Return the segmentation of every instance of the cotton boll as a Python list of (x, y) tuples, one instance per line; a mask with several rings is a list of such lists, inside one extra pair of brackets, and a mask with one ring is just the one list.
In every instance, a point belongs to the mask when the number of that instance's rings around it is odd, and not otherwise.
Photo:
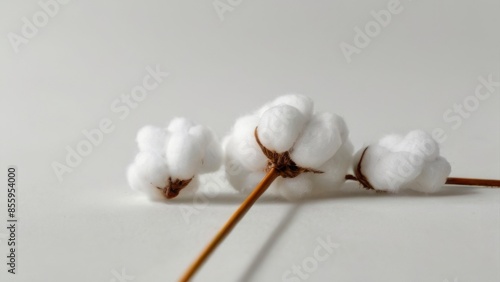
[(180, 117), (179, 117), (172, 119), (167, 128), (168, 132), (182, 132), (187, 133), (191, 127), (195, 126), (196, 124), (192, 121), (188, 119)]
[[(394, 192), (404, 189), (411, 189), (428, 193), (435, 192), (445, 183), (447, 178), (451, 171), (451, 166), (443, 157), (439, 156), (439, 144), (427, 133), (421, 130), (414, 130), (403, 137), (395, 134), (386, 136), (373, 145), (369, 146), (362, 160), (361, 171), (373, 188), (380, 190), (386, 190)], [(358, 165), (361, 154), (361, 151), (356, 157)], [(356, 170), (357, 165), (353, 166)]]
[(281, 96), (277, 98), (273, 101), (265, 105), (257, 112), (257, 116), (261, 117), (265, 111), (275, 106), (280, 105), (288, 105), (294, 107), (300, 111), (306, 119), (310, 118), (313, 112), (313, 101), (308, 97), (303, 95), (297, 94), (289, 94), (287, 95)]
[(342, 139), (339, 124), (343, 124), (339, 120), (339, 116), (329, 113), (315, 114), (311, 121), (306, 126), (297, 140), (294, 145), (290, 155), (295, 162), (301, 167), (318, 169), (329, 159), (335, 154), (342, 144)]
[(402, 141), (393, 148), (394, 151), (400, 151), (409, 152), (419, 156), (421, 158), (426, 161), (431, 161), (436, 159), (439, 154), (439, 146), (435, 140), (429, 134), (424, 131), (420, 130), (415, 130), (408, 133)]
[(345, 176), (352, 164), (353, 158), (353, 145), (348, 141), (343, 144), (335, 154), (335, 155), (318, 169), (324, 173), (314, 174), (311, 177), (314, 184), (314, 188), (322, 190), (330, 190), (339, 189), (345, 181)]
[[(175, 197), (178, 191), (182, 189), (182, 195), (189, 195), (197, 186), (198, 180), (194, 178), (196, 174), (218, 170), (222, 162), (222, 154), (217, 137), (213, 131), (206, 127), (196, 124), (186, 118), (176, 118), (169, 123), (167, 130), (151, 126), (145, 127), (138, 132), (137, 140), (140, 151), (135, 160), (128, 170), (127, 177), (132, 187), (150, 194), (155, 197), (159, 196), (170, 198)], [(167, 195), (161, 195), (171, 180), (174, 185)], [(186, 180), (190, 180), (189, 184)]]
[(377, 142), (378, 145), (385, 148), (389, 150), (391, 150), (397, 145), (401, 142), (402, 142), (403, 138), (401, 135), (395, 134), (391, 134), (384, 137)]
[(166, 156), (167, 164), (170, 170), (171, 175), (173, 179), (178, 179), (185, 180), (193, 178), (198, 171), (200, 166), (201, 166), (202, 152), (200, 145), (193, 137), (186, 133), (177, 132), (176, 134), (172, 134), (166, 147)]
[[(272, 163), (279, 164), (281, 169), (288, 164), (283, 162), (287, 160), (288, 152), (293, 160), (288, 165), (296, 165), (306, 169), (316, 169), (323, 168), (326, 172), (322, 174), (317, 174), (310, 172), (296, 175), (287, 170), (280, 171), (280, 175), (267, 190), (266, 195), (277, 193), (289, 199), (298, 199), (311, 192), (314, 184), (318, 183), (322, 186), (337, 186), (345, 181), (345, 175), (352, 161), (353, 146), (348, 140), (349, 132), (343, 119), (333, 114), (326, 114), (313, 115), (313, 104), (309, 98), (299, 95), (287, 95), (278, 98), (263, 107), (252, 115), (241, 118), (237, 121), (229, 136), (224, 140), (225, 164), (227, 177), (232, 185), (237, 189), (246, 193), (257, 185), (265, 175), (266, 168)], [(255, 131), (262, 146), (277, 153), (268, 159), (254, 138)], [(239, 173), (228, 173), (235, 170)]]
[(157, 127), (149, 125), (141, 128), (138, 132), (136, 139), (137, 144), (140, 151), (150, 151), (155, 152), (161, 154), (163, 153), (163, 149), (165, 145), (165, 141), (167, 137), (167, 133), (164, 129)]
[(302, 174), (294, 178), (279, 178), (276, 184), (277, 189), (282, 196), (288, 200), (293, 201), (298, 200), (302, 198), (306, 195), (311, 193), (313, 187), (313, 183), (311, 179), (311, 174)]
[(247, 169), (252, 171), (263, 170), (267, 164), (267, 159), (266, 157), (257, 143), (254, 136), (254, 131), (258, 124), (259, 118), (254, 116), (246, 116), (237, 120), (232, 133), (225, 147), (226, 149), (226, 153), (231, 158), (235, 159)]
[(258, 124), (258, 135), (261, 142), (267, 149), (280, 153), (288, 151), (293, 145), (295, 141), (304, 127), (306, 120), (297, 108), (286, 105), (279, 105), (271, 108), (264, 112)]
[(438, 157), (436, 160), (426, 165), (423, 169), (421, 174), (411, 183), (407, 185), (410, 189), (426, 193), (432, 193), (436, 192), (445, 184), (447, 179), (451, 172), (451, 167), (448, 161), (442, 157)]

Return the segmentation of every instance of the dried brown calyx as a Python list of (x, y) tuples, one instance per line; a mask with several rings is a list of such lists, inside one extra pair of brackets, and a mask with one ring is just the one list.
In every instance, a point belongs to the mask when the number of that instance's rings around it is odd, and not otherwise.
[(309, 168), (303, 168), (299, 166), (291, 159), (289, 151), (282, 153), (278, 153), (267, 148), (262, 144), (258, 136), (258, 127), (256, 127), (254, 131), (254, 135), (257, 142), (259, 146), (264, 154), (268, 159), (268, 164), (265, 172), (269, 172), (270, 169), (274, 168), (279, 175), (284, 178), (292, 178), (296, 177), (302, 173), (310, 172), (315, 173), (324, 173), (321, 171)]
[(356, 179), (365, 189), (370, 190), (375, 190), (366, 177), (362, 172), (362, 162), (367, 151), (369, 147), (366, 147), (363, 151), (359, 161), (354, 171), (356, 178)]
[(162, 190), (163, 195), (168, 199), (172, 199), (176, 197), (177, 197), (181, 190), (185, 188), (192, 180), (193, 178), (187, 180), (183, 180), (177, 179), (174, 182), (171, 177), (169, 177), (167, 185), (164, 187), (157, 187), (157, 188)]

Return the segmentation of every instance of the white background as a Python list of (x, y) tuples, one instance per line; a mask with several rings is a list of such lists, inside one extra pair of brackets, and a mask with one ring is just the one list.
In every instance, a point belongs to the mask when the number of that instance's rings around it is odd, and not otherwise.
[[(336, 112), (345, 118), (357, 148), (391, 132), (401, 133), (418, 127), (426, 130), (443, 129), (447, 137), (442, 144), (442, 153), (452, 164), (454, 176), (500, 179), (500, 91), (498, 87), (466, 118), (461, 118), (460, 126), (443, 118), (444, 113), (473, 96), (480, 76), (500, 81), (499, 1), (401, 1), (402, 12), (392, 15), (390, 23), (348, 62), (339, 45), (343, 42), (354, 45), (355, 27), (364, 28), (373, 18), (369, 11), (387, 9), (388, 1), (232, 1), (232, 10), (219, 15), (211, 0), (205, 1), (69, 1), (16, 52), (8, 37), (14, 33), (22, 37), (23, 16), (33, 23), (33, 15), (42, 10), (37, 1), (11, 1), (0, 2), (0, 135), (0, 170), (5, 184), (7, 165), (18, 167), (18, 275), (6, 274), (7, 229), (0, 229), (0, 281), (120, 281), (115, 274), (124, 270), (132, 279), (122, 281), (175, 281), (241, 201), (226, 184), (207, 206), (188, 200), (166, 203), (152, 203), (129, 190), (124, 174), (136, 151), (135, 132), (146, 123), (161, 126), (175, 116), (187, 116), (212, 127), (222, 137), (230, 128), (235, 118), (280, 95), (295, 91), (314, 98), (317, 110)], [(346, 185), (347, 192), (296, 204), (265, 198), (253, 208), (196, 277), (195, 281), (281, 281), (284, 272), (312, 256), (320, 238), (331, 238), (339, 247), (310, 274), (307, 281), (429, 281), (433, 282), (500, 281), (500, 190), (448, 187), (436, 195), (377, 195), (360, 190), (356, 185)], [(61, 183), (50, 165), (54, 162), (65, 163), (66, 146), (73, 148), (85, 138), (81, 131), (95, 129), (103, 118), (109, 118), (115, 127), (72, 172), (64, 174)], [(171, 74), (122, 120), (109, 106), (122, 95), (141, 83), (148, 65)], [(6, 184), (0, 195), (1, 220), (6, 221)], [(183, 216), (181, 205), (198, 211), (190, 217)]]

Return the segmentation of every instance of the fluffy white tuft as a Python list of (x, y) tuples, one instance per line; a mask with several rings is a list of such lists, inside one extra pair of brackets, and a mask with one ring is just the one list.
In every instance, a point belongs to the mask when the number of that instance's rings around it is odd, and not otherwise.
[(353, 152), (354, 148), (350, 141), (346, 141), (339, 149), (334, 156), (324, 163), (320, 168), (318, 169), (324, 173), (314, 175), (312, 178), (315, 188), (322, 190), (327, 190), (338, 189), (345, 181), (345, 177), (349, 170), (352, 164), (353, 160)]
[(291, 150), (291, 158), (300, 166), (310, 168), (319, 169), (328, 159), (332, 158), (343, 143), (342, 135), (345, 134), (346, 129), (341, 127), (344, 125), (342, 118), (334, 114), (328, 113), (315, 114), (305, 128)]
[(202, 149), (197, 139), (187, 133), (180, 132), (171, 136), (170, 137), (166, 147), (166, 160), (167, 164), (170, 169), (173, 178), (180, 179), (191, 179), (197, 172), (201, 166), (202, 162)]
[(451, 172), (451, 166), (447, 160), (440, 156), (437, 159), (431, 162), (426, 166), (423, 169), (420, 175), (411, 183), (405, 188), (407, 188), (426, 193), (433, 193), (438, 191), (446, 182), (447, 178)]
[(301, 132), (302, 131), (307, 120), (297, 108), (286, 105), (278, 105), (269, 109), (263, 113), (258, 124), (258, 135), (261, 142), (265, 147), (278, 153), (282, 153), (290, 150)]
[(426, 161), (430, 161), (434, 160), (439, 156), (440, 152), (438, 143), (433, 139), (431, 135), (421, 130), (415, 130), (408, 133), (393, 149), (397, 152), (408, 152), (412, 154), (415, 154), (422, 158)]
[(234, 160), (241, 164), (246, 169), (253, 171), (262, 170), (266, 167), (267, 159), (263, 154), (254, 136), (254, 131), (258, 124), (259, 118), (255, 116), (245, 116), (238, 119), (235, 124), (231, 133), (227, 138), (225, 148), (226, 160), (230, 161)]

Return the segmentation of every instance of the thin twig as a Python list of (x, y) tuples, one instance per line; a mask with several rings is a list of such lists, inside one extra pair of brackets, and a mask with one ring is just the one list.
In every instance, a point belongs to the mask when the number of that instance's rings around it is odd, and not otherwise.
[(266, 175), (253, 191), (233, 214), (224, 226), (220, 230), (211, 242), (206, 247), (192, 265), (191, 265), (180, 279), (179, 282), (185, 282), (189, 280), (203, 264), (216, 248), (232, 230), (259, 198), (279, 175), (275, 168), (271, 168)]
[(451, 177), (447, 179), (446, 184), (453, 185), (461, 185), (474, 186), (495, 187), (500, 187), (500, 180), (483, 179), (467, 178), (459, 178)]
[[(455, 185), (474, 186), (478, 186), (496, 188), (500, 188), (500, 180), (487, 179), (465, 178), (449, 177), (451, 178), (447, 178), (446, 185)], [(348, 180), (360, 182), (358, 178), (353, 175), (349, 174), (345, 176), (345, 179)]]

